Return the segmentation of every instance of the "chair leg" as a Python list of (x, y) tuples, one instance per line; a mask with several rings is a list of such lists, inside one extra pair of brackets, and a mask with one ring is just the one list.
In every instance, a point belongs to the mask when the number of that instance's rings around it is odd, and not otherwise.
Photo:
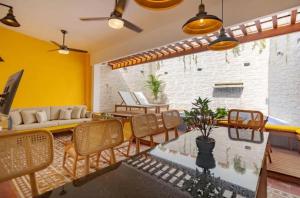
[(75, 155), (77, 156), (73, 159), (74, 161), (73, 162), (73, 166), (72, 173), (74, 178), (76, 178), (76, 174), (77, 166), (78, 155)]
[(32, 192), (32, 197), (34, 197), (38, 196), (38, 189), (36, 180), (35, 173), (30, 173), (32, 174), (29, 174), (30, 179), (30, 183)]
[(128, 145), (127, 151), (126, 154), (127, 156), (125, 157), (129, 157), (131, 145), (132, 143), (132, 139), (130, 139)]
[(165, 142), (169, 141), (169, 132), (166, 128), (165, 135)]
[(139, 138), (136, 138), (136, 153), (137, 155), (140, 151), (140, 142)]
[(154, 147), (155, 146), (152, 134), (150, 137), (150, 147)]
[(115, 156), (113, 148), (110, 148), (110, 156), (111, 154), (110, 159), (110, 164), (115, 164), (116, 162)]
[(177, 127), (175, 127), (174, 130), (175, 134), (175, 138), (178, 138), (179, 136)]
[(99, 166), (99, 162), (101, 157), (101, 153), (100, 151), (97, 155), (96, 162), (96, 168), (100, 167)]
[(65, 152), (64, 151), (63, 161), (63, 165), (62, 163), (63, 168), (65, 168), (65, 165), (67, 157), (67, 153)]
[(85, 159), (85, 174), (88, 175), (89, 173), (90, 164), (89, 161), (89, 155), (87, 155)]
[(269, 163), (272, 163), (271, 155), (269, 151), (267, 153), (269, 161)]

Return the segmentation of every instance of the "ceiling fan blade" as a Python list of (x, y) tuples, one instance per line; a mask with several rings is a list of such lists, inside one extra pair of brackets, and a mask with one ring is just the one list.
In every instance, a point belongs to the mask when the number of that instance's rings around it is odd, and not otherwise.
[(52, 50), (48, 50), (48, 52), (57, 51), (60, 49), (54, 49)]
[(144, 30), (139, 27), (128, 21), (124, 19), (122, 19), (124, 22), (124, 26), (138, 33), (142, 32)]
[(116, 0), (115, 10), (114, 8), (114, 10), (120, 14), (122, 15), (124, 11), (127, 4), (127, 0)]
[(69, 51), (71, 51), (83, 53), (88, 53), (88, 51), (77, 49), (72, 48), (68, 48)]
[(88, 18), (80, 18), (81, 21), (94, 21), (103, 20), (107, 20), (111, 17), (90, 17)]
[(61, 47), (61, 45), (54, 41), (52, 41), (50, 42), (59, 47)]

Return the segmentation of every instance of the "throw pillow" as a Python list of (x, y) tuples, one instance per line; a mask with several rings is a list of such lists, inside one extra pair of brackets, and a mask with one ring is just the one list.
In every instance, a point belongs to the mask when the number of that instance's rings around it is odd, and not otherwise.
[(11, 113), (9, 114), (12, 120), (12, 125), (15, 126), (22, 124), (23, 120), (22, 119), (21, 113), (18, 111), (11, 111), (13, 112), (9, 112)]
[(36, 111), (34, 110), (23, 110), (25, 111), (21, 111), (22, 119), (23, 117), (24, 124), (28, 124), (35, 123), (37, 122), (36, 115)]
[(80, 119), (81, 115), (82, 108), (78, 106), (74, 106), (72, 110), (71, 117), (73, 119)]
[(86, 106), (83, 106), (81, 112), (81, 118), (86, 118), (87, 108)]
[(46, 122), (47, 120), (47, 115), (45, 111), (39, 111), (41, 112), (36, 112), (36, 116), (37, 120), (39, 123)]
[(70, 120), (71, 119), (72, 109), (61, 109), (60, 112), (59, 119), (62, 120)]

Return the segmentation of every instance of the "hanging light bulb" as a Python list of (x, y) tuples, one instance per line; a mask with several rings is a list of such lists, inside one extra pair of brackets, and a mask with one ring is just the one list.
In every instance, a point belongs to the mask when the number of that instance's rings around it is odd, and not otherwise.
[(183, 25), (182, 29), (185, 33), (190, 34), (197, 34), (201, 35), (211, 33), (220, 30), (223, 24), (223, 21), (216, 16), (212, 15), (208, 15), (206, 11), (205, 13), (205, 6), (202, 2), (202, 0), (201, 0), (201, 4), (199, 6), (199, 10), (198, 14), (194, 17), (190, 19)]
[(124, 27), (124, 21), (118, 18), (115, 18), (113, 17), (108, 20), (108, 24), (111, 28), (116, 29), (120, 29)]
[[(217, 51), (221, 51), (231, 49), (239, 45), (239, 41), (236, 39), (230, 36), (228, 36), (226, 35), (224, 27), (222, 27), (220, 33), (220, 34), (217, 39), (212, 42), (208, 45), (208, 49), (210, 50)], [(223, 19), (223, 9), (224, 11), (223, 4), (223, 0), (222, 1), (222, 21)]]
[(135, 2), (143, 7), (150, 9), (156, 10), (160, 10), (174, 7), (181, 3), (184, 0), (135, 0)]

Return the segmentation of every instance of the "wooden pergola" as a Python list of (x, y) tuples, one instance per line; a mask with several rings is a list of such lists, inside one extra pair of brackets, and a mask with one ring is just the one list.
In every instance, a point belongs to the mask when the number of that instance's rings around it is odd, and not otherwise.
[[(265, 18), (226, 29), (227, 34), (231, 36), (236, 38), (240, 43), (244, 43), (286, 34), (295, 32), (300, 31), (300, 9), (296, 9), (291, 11), (275, 15), (271, 17), (267, 17)], [(108, 63), (113, 69), (117, 69), (151, 62), (172, 58), (205, 51), (208, 50), (207, 45), (213, 40), (217, 39), (218, 33), (210, 34), (181, 41), (161, 47), (127, 56), (110, 61)]]

